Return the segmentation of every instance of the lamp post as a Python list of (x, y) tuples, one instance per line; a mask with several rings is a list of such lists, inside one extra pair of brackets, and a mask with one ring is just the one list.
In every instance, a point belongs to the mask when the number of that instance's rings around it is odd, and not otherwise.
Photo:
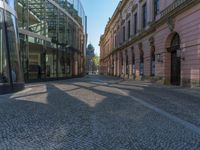
[(156, 56), (157, 62), (162, 63), (163, 63), (163, 59), (160, 53), (158, 54), (156, 54)]

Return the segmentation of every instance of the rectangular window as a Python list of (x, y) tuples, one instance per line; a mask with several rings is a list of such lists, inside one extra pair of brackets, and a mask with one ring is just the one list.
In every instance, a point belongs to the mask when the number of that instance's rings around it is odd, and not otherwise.
[(154, 0), (154, 17), (155, 19), (158, 14), (159, 16), (160, 10), (160, 0)]
[(123, 28), (123, 43), (125, 40), (125, 25)]
[(137, 33), (137, 13), (135, 13), (134, 16), (134, 35), (138, 34)]
[(128, 22), (128, 32), (127, 30), (128, 34), (128, 39), (129, 39), (131, 35), (130, 26), (130, 19)]
[(143, 18), (142, 16), (143, 20), (143, 25), (142, 23), (144, 29), (147, 25), (147, 7), (146, 2), (142, 7), (142, 12)]

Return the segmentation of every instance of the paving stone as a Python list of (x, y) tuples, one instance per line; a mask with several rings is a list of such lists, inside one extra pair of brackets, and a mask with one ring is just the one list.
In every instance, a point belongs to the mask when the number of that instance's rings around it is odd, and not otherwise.
[[(118, 78), (99, 76), (88, 76), (83, 78), (26, 85), (26, 90), (18, 93), (0, 96), (0, 150), (142, 150), (146, 149), (151, 150), (196, 150), (200, 149), (200, 134), (196, 131), (191, 129), (172, 119), (136, 101), (130, 97), (134, 97), (166, 113), (187, 123), (194, 125), (196, 129), (200, 128), (200, 98), (198, 94), (193, 95), (192, 89), (187, 90), (179, 87), (169, 87), (152, 84), (147, 82), (133, 81), (124, 81)], [(195, 93), (198, 93), (198, 89), (195, 89)]]

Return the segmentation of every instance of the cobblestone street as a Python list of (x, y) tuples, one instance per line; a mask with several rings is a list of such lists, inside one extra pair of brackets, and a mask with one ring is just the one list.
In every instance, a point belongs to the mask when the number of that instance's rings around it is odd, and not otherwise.
[(30, 84), (26, 85), (26, 89), (18, 93), (0, 96), (0, 150), (38, 150), (42, 149), (49, 150), (139, 150), (144, 150), (148, 149), (153, 150), (196, 150), (200, 149), (200, 89), (191, 89), (153, 84), (148, 82), (134, 81), (124, 81), (118, 78), (99, 76), (87, 76), (83, 78), (43, 83)]

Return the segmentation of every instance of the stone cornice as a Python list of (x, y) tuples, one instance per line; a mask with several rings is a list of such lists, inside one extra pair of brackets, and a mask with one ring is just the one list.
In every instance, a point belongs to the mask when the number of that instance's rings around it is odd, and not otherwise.
[(131, 11), (133, 12), (137, 9), (138, 5), (139, 4), (135, 4), (135, 6), (134, 4)]
[(126, 19), (128, 19), (131, 15), (129, 12), (126, 16)]
[(105, 31), (103, 35), (104, 36), (106, 36), (110, 27), (116, 18), (120, 15), (121, 15), (121, 12), (128, 2), (128, 0), (121, 0), (118, 5), (114, 13), (110, 19), (106, 26)]
[(139, 3), (141, 3), (145, 0), (139, 0)]

